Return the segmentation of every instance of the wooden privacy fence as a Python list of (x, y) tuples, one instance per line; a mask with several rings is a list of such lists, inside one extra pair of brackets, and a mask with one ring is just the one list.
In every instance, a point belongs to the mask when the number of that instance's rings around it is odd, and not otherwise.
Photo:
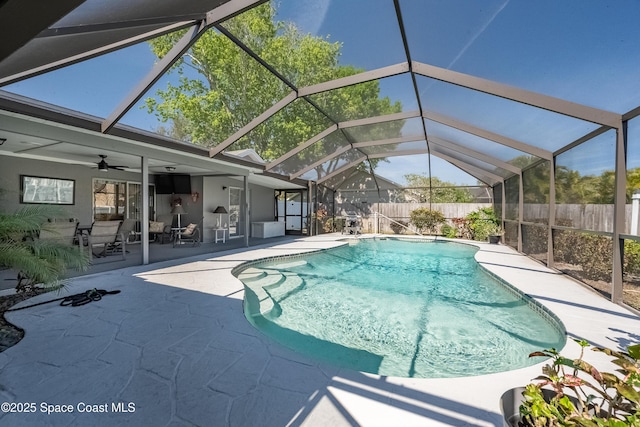
[[(363, 231), (374, 231), (373, 213), (377, 212), (395, 220), (409, 222), (411, 211), (420, 208), (429, 208), (442, 212), (447, 220), (464, 217), (470, 213), (481, 208), (492, 207), (490, 203), (422, 203), (391, 203), (381, 202), (368, 205), (364, 208), (356, 209), (350, 204), (336, 204), (336, 216), (344, 216), (348, 212), (354, 212), (363, 218)], [(556, 225), (567, 226), (578, 229), (609, 232), (613, 232), (613, 204), (557, 204), (556, 209)], [(525, 222), (544, 223), (548, 221), (549, 206), (545, 204), (534, 204), (524, 203), (523, 218)], [(628, 204), (625, 208), (625, 223), (624, 234), (631, 234), (632, 205)], [(507, 204), (507, 219), (518, 219), (517, 205)], [(381, 233), (391, 232), (389, 220), (380, 220)]]
[[(454, 218), (462, 218), (471, 212), (481, 208), (492, 207), (491, 203), (384, 203), (374, 203), (365, 210), (358, 211), (352, 208), (351, 210), (343, 209), (337, 204), (336, 209), (337, 215), (346, 215), (347, 212), (354, 212), (362, 217), (363, 223), (363, 231), (372, 233), (375, 228), (373, 212), (377, 212), (394, 220), (399, 221), (409, 222), (410, 216), (410, 212), (419, 208), (424, 208), (441, 211), (447, 220)], [(380, 233), (392, 233), (390, 226), (391, 222), (381, 218), (379, 222)]]

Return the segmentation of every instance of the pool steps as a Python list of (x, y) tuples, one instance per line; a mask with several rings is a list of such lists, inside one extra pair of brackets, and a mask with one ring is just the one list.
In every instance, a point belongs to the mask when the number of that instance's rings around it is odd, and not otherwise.
[(282, 272), (272, 269), (276, 268), (280, 269), (296, 267), (308, 264), (303, 260), (294, 260), (294, 261), (270, 266), (270, 268), (256, 268), (252, 267), (248, 268), (237, 276), (255, 295), (257, 301), (252, 304), (258, 304), (260, 310), (251, 310), (254, 316), (262, 316), (267, 317), (273, 313), (278, 303), (304, 286), (305, 283), (303, 279), (295, 273), (286, 271)]

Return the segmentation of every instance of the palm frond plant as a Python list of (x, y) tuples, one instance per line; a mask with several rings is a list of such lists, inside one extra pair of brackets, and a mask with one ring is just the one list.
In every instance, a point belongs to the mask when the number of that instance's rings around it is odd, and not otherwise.
[(62, 285), (64, 276), (68, 269), (83, 271), (87, 269), (89, 264), (89, 256), (78, 247), (68, 242), (64, 242), (53, 239), (38, 239), (39, 232), (46, 226), (48, 218), (63, 217), (64, 211), (58, 207), (41, 205), (24, 207), (12, 213), (0, 212), (0, 266), (12, 269), (18, 272), (18, 283), (15, 290), (22, 292), (30, 290), (37, 286), (45, 288), (54, 288)]
[(532, 353), (530, 357), (542, 356), (551, 358), (551, 363), (544, 366), (541, 375), (535, 378), (536, 382), (528, 385), (523, 393), (524, 400), (520, 407), (520, 419), (519, 426), (571, 426), (594, 427), (640, 427), (640, 344), (630, 345), (626, 351), (616, 351), (601, 347), (590, 348), (611, 357), (610, 363), (616, 367), (615, 372), (603, 372), (583, 360), (584, 349), (591, 346), (584, 340), (575, 340), (581, 347), (580, 356), (576, 359), (566, 358), (553, 348)]

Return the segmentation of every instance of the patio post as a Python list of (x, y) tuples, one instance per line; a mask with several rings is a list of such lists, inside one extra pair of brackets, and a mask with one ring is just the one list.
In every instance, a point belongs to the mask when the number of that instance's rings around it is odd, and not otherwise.
[(142, 264), (145, 265), (149, 264), (149, 211), (150, 213), (149, 204), (149, 181), (148, 158), (145, 156), (141, 156), (141, 168), (142, 204), (142, 210), (140, 218), (140, 223), (142, 258)]
[(244, 229), (244, 239), (245, 247), (249, 247), (250, 220), (250, 211), (249, 192), (249, 188), (248, 175), (244, 175), (243, 179), (244, 189), (244, 199), (242, 202), (245, 208), (244, 210), (245, 214)]

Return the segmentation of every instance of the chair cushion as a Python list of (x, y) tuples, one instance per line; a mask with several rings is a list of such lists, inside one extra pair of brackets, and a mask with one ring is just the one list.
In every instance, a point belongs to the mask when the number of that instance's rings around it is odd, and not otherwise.
[(190, 235), (193, 233), (197, 225), (198, 224), (190, 223), (185, 229), (183, 233), (183, 234)]
[(161, 222), (150, 221), (149, 226), (149, 232), (158, 233), (162, 233), (164, 229), (164, 224), (165, 223)]

